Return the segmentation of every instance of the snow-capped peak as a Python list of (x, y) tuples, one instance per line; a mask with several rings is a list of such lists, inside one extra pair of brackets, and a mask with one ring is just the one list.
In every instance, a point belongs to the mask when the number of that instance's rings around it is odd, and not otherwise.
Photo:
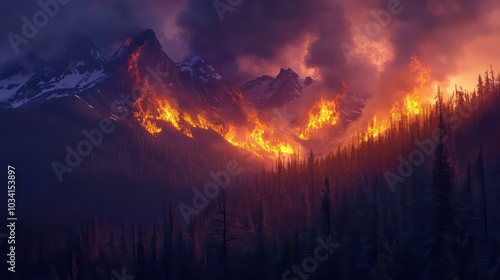
[(177, 64), (181, 72), (189, 74), (190, 77), (201, 80), (205, 83), (212, 79), (222, 80), (223, 76), (217, 73), (214, 68), (203, 60), (199, 55), (195, 55), (189, 59)]
[(103, 53), (88, 40), (78, 40), (69, 46), (67, 54), (57, 61), (34, 70), (20, 70), (2, 74), (0, 78), (0, 101), (7, 106), (14, 108), (19, 107), (33, 100), (47, 100), (59, 97), (74, 95), (76, 93), (87, 88), (91, 87), (105, 76), (102, 69), (103, 64), (106, 59)]
[(290, 68), (285, 69), (281, 68), (279, 73), (275, 78), (268, 75), (261, 76), (256, 79), (246, 83), (241, 87), (248, 99), (252, 100), (257, 105), (266, 107), (271, 106), (271, 107), (278, 106), (289, 101), (300, 97), (305, 86), (309, 85), (311, 83), (310, 78), (305, 80), (301, 79), (299, 75)]

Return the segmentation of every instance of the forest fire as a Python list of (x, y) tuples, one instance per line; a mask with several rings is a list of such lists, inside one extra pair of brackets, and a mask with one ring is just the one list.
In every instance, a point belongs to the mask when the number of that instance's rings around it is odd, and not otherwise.
[(7, 269), (1, 279), (32, 280), (332, 280), (500, 280), (500, 107), (500, 0), (425, 0), (283, 1), (261, 0), (91, 1), (39, 0), (32, 1), (4, 1), (0, 27), (4, 33), (0, 63), (0, 156), (4, 188), (0, 194), (3, 222), (0, 231), (0, 254)]
[(390, 124), (389, 120), (385, 120), (379, 121), (377, 117), (378, 116), (374, 116), (367, 130), (367, 137), (365, 137), (365, 142), (368, 138), (368, 136), (377, 137), (382, 133), (386, 131), (390, 126)]
[(247, 150), (258, 156), (262, 156), (262, 151), (273, 154), (276, 156), (286, 154), (294, 154), (294, 147), (289, 143), (284, 142), (279, 139), (280, 137), (271, 127), (260, 120), (254, 115), (250, 115), (248, 119), (250, 129), (242, 127), (238, 128), (230, 126), (225, 133), (221, 134), (227, 141), (233, 145)]
[(412, 92), (405, 97), (404, 102), (403, 113), (408, 116), (420, 115), (423, 101), (422, 92), (426, 86), (427, 87), (430, 81), (430, 77), (431, 69), (420, 62), (416, 56), (412, 56), (410, 60), (410, 66), (411, 72), (415, 77), (415, 84), (413, 88)]
[(314, 132), (318, 130), (336, 125), (338, 123), (340, 114), (339, 114), (337, 102), (336, 100), (331, 100), (329, 101), (323, 98), (322, 98), (317, 102), (316, 102), (310, 110), (308, 114), (308, 119), (307, 126), (299, 131), (299, 138), (303, 140), (309, 140)]
[(139, 71), (138, 60), (140, 55), (142, 51), (146, 45), (146, 43), (144, 43), (144, 44), (138, 47), (136, 51), (132, 54), (128, 64), (128, 70), (127, 68), (128, 73), (132, 75), (133, 77), (134, 82), (134, 86), (138, 85), (140, 81), (140, 76)]
[(134, 52), (129, 60), (128, 71), (136, 86), (143, 80), (142, 96), (135, 102), (136, 108), (134, 115), (141, 125), (150, 133), (154, 135), (162, 132), (165, 125), (169, 125), (189, 138), (193, 138), (192, 128), (197, 128), (205, 130), (212, 130), (217, 133), (232, 145), (246, 150), (260, 157), (269, 154), (276, 156), (287, 154), (293, 154), (295, 151), (292, 141), (286, 141), (280, 140), (287, 137), (276, 131), (269, 125), (265, 122), (259, 119), (255, 113), (248, 113), (246, 123), (238, 126), (221, 120), (215, 113), (210, 114), (206, 112), (200, 113), (193, 115), (187, 112), (181, 113), (177, 105), (159, 92), (152, 87), (147, 78), (142, 79), (138, 70), (138, 62), (141, 52), (145, 45), (142, 45)]
[[(169, 123), (177, 130), (189, 137), (192, 137), (191, 131), (186, 127), (181, 124), (180, 113), (171, 105), (167, 99), (159, 99), (151, 96), (151, 93), (147, 92), (136, 101), (137, 110), (134, 115), (138, 119), (142, 126), (146, 128), (151, 134), (156, 134), (162, 131), (162, 129), (157, 121), (161, 121)], [(154, 110), (146, 109), (154, 106)]]
[(390, 110), (390, 118), (379, 120), (377, 116), (374, 116), (367, 129), (365, 140), (366, 140), (370, 137), (377, 137), (387, 130), (390, 126), (391, 121), (398, 121), (405, 117), (412, 117), (421, 114), (423, 102), (425, 101), (422, 95), (423, 90), (429, 85), (431, 69), (420, 62), (416, 56), (411, 56), (409, 66), (412, 74), (415, 78), (414, 85), (412, 91), (408, 94), (400, 101), (396, 102)]
[[(150, 133), (155, 135), (163, 131), (167, 125), (190, 138), (194, 138), (193, 129), (212, 130), (218, 134), (233, 146), (246, 150), (258, 156), (271, 155), (275, 156), (292, 154), (300, 148), (294, 143), (293, 136), (282, 131), (276, 131), (266, 122), (258, 117), (255, 112), (248, 112), (245, 123), (236, 124), (222, 119), (214, 112), (198, 112), (194, 114), (181, 110), (174, 100), (169, 100), (167, 92), (158, 92), (157, 88), (149, 85), (149, 80), (140, 76), (138, 62), (142, 51), (147, 44), (138, 47), (129, 59), (128, 72), (135, 85), (143, 84), (142, 96), (135, 102), (137, 110), (134, 115), (141, 125)], [(378, 137), (390, 127), (392, 122), (400, 120), (405, 117), (412, 117), (420, 114), (422, 110), (422, 91), (428, 86), (430, 79), (430, 69), (422, 65), (416, 57), (411, 57), (409, 67), (414, 78), (413, 90), (393, 105), (386, 118), (381, 118), (375, 114), (366, 130), (365, 141), (372, 137)], [(309, 140), (322, 130), (336, 126), (340, 121), (339, 98), (331, 99), (321, 98), (308, 110), (307, 122), (301, 127), (297, 128), (295, 136), (303, 140)]]
[(228, 123), (221, 122), (218, 124), (212, 121), (200, 114), (194, 117), (187, 113), (182, 114), (165, 98), (159, 98), (149, 95), (153, 93), (147, 93), (136, 101), (137, 110), (135, 116), (142, 126), (150, 133), (154, 135), (160, 133), (164, 124), (170, 124), (174, 129), (193, 139), (192, 128), (197, 128), (205, 130), (212, 130), (222, 136), (226, 141), (232, 145), (246, 150), (260, 157), (266, 154), (272, 154), (276, 156), (286, 154), (294, 154), (294, 147), (289, 143), (279, 140), (280, 137), (271, 127), (260, 120), (254, 115), (249, 116), (247, 125), (237, 127)]

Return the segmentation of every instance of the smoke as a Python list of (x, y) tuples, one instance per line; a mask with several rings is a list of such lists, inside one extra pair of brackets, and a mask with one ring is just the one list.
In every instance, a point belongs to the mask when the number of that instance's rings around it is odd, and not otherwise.
[(409, 57), (415, 55), (425, 64), (429, 65), (432, 70), (432, 76), (434, 80), (441, 83), (446, 81), (456, 70), (457, 66), (463, 58), (465, 46), (474, 39), (500, 30), (488, 30), (488, 24), (485, 20), (491, 12), (500, 7), (498, 1), (482, 0), (477, 1), (457, 0), (429, 0), (416, 3), (408, 3), (406, 9), (398, 18), (398, 23), (391, 28), (392, 44), (395, 48), (395, 58), (383, 74), (385, 80), (394, 73), (394, 69), (401, 68), (403, 64), (407, 64)]
[[(147, 2), (135, 0), (86, 1), (80, 0), (66, 0), (66, 4), (59, 4), (59, 11), (49, 18), (47, 24), (39, 29), (35, 36), (19, 46), (20, 51), (16, 55), (7, 35), (11, 32), (22, 36), (23, 16), (32, 22), (34, 14), (43, 9), (34, 1), (21, 0), (14, 3), (3, 1), (0, 5), (0, 33), (4, 36), (0, 42), (0, 61), (23, 58), (27, 61), (49, 60), (65, 52), (73, 40), (86, 36), (108, 55), (118, 48), (125, 38), (151, 28), (155, 31), (165, 51), (176, 62), (188, 55), (199, 54), (223, 74), (239, 84), (263, 74), (248, 65), (253, 62), (276, 74), (280, 68), (290, 67), (303, 76), (315, 71), (328, 94), (335, 95), (346, 85), (358, 95), (377, 98), (389, 101), (397, 98), (398, 93), (411, 87), (411, 74), (406, 67), (411, 56), (417, 56), (422, 62), (432, 68), (432, 80), (444, 85), (458, 72), (465, 55), (472, 55), (469, 43), (479, 38), (489, 38), (492, 44), (497, 44), (498, 25), (492, 28), (489, 16), (499, 9), (500, 2), (493, 0), (433, 0), (411, 1), (385, 0), (370, 1), (364, 0), (343, 1), (337, 0), (215, 0), (152, 0)], [(372, 10), (387, 11), (390, 5), (401, 5), (401, 13), (393, 14), (386, 25), (374, 18)], [(347, 44), (353, 48), (349, 59), (340, 44)], [(379, 24), (380, 32), (367, 36), (378, 29), (372, 23)], [(40, 0), (44, 3), (59, 3), (54, 0)], [(364, 38), (365, 43), (359, 43), (360, 36)]]
[[(108, 55), (115, 51), (125, 38), (139, 33), (150, 27), (161, 31), (169, 22), (166, 18), (172, 21), (183, 6), (183, 1), (175, 0), (152, 0), (145, 3), (141, 1), (127, 0), (113, 0), (109, 1), (89, 0), (47, 0), (33, 1), (21, 0), (19, 1), (1, 1), (0, 6), (0, 33), (2, 37), (0, 41), (0, 61), (19, 60), (27, 61), (32, 60), (36, 57), (45, 61), (56, 59), (67, 51), (73, 42), (82, 38), (88, 38), (105, 53)], [(163, 47), (173, 49), (172, 54), (185, 47), (180, 42), (162, 32), (156, 32), (163, 44)], [(38, 29), (30, 39), (23, 35), (23, 16)], [(17, 54), (8, 36), (10, 32), (27, 40), (17, 45)], [(43, 14), (48, 15), (46, 22)], [(39, 21), (38, 28), (35, 21)], [(44, 10), (45, 5), (49, 11)]]
[[(213, 64), (217, 65), (223, 73), (236, 73), (234, 78), (241, 83), (246, 81), (245, 69), (241, 69), (238, 64), (238, 57), (251, 57), (272, 62), (282, 60), (285, 48), (300, 45), (306, 36), (317, 28), (317, 16), (326, 10), (330, 10), (330, 1), (324, 0), (313, 1), (299, 0), (279, 0), (271, 1), (261, 0), (249, 1), (243, 0), (240, 5), (235, 6), (233, 10), (225, 12), (223, 21), (219, 18), (212, 1), (196, 0), (189, 0), (186, 9), (179, 15), (178, 24), (187, 34), (191, 51), (200, 54)], [(284, 69), (288, 65), (282, 65)]]

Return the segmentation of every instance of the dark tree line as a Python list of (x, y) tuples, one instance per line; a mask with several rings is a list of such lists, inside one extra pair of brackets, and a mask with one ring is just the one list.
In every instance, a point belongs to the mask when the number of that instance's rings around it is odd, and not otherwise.
[[(91, 205), (83, 221), (67, 227), (67, 231), (53, 234), (42, 229), (43, 223), (31, 230), (29, 242), (22, 250), (23, 279), (58, 279), (62, 280), (113, 279), (113, 270), (120, 272), (123, 267), (138, 279), (306, 279), (341, 279), (500, 279), (500, 221), (496, 214), (500, 207), (500, 149), (497, 144), (500, 112), (500, 77), (495, 78), (492, 71), (479, 77), (477, 90), (470, 92), (457, 88), (451, 97), (445, 98), (438, 88), (435, 104), (425, 104), (418, 116), (402, 115), (399, 121), (394, 121), (385, 133), (377, 137), (359, 132), (351, 142), (338, 145), (325, 155), (316, 155), (312, 149), (305, 159), (299, 155), (278, 159), (270, 166), (249, 169), (236, 178), (198, 215), (191, 217), (190, 224), (186, 225), (170, 192), (182, 193), (179, 199), (190, 198), (192, 187), (201, 185), (209, 170), (223, 170), (225, 162), (235, 157), (231, 152), (214, 152), (205, 163), (196, 162), (197, 157), (185, 150), (169, 149), (161, 140), (138, 134), (128, 139), (117, 133), (111, 144), (99, 154), (95, 153), (82, 171), (81, 184), (103, 185), (103, 180), (85, 177), (107, 169), (109, 193), (136, 193), (123, 185), (141, 184), (148, 193), (141, 194), (142, 204), (149, 209), (139, 215), (119, 210), (106, 209), (102, 204)], [(318, 237), (341, 245), (328, 252), (328, 260), (317, 263), (317, 268), (302, 267), (304, 259), (313, 255), (318, 244)], [(413, 164), (409, 155), (422, 147), (418, 143), (432, 138), (437, 128), (441, 131), (433, 147), (420, 164)], [(392, 190), (386, 175), (387, 170), (401, 177)], [(99, 157), (111, 158), (115, 164), (111, 166)], [(404, 177), (398, 170), (400, 164), (406, 164)], [(281, 278), (286, 270), (294, 271), (287, 278)], [(130, 154), (122, 154), (123, 147), (128, 147)], [(152, 174), (164, 172), (160, 179)]]

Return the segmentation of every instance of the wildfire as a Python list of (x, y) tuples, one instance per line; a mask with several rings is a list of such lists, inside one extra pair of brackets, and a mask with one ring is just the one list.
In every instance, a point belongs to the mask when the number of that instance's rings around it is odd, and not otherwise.
[(285, 135), (280, 135), (270, 126), (258, 119), (256, 115), (249, 115), (248, 120), (247, 119), (248, 125), (244, 125), (237, 128), (233, 125), (229, 125), (221, 131), (217, 126), (215, 130), (211, 127), (215, 131), (219, 133), (224, 139), (234, 146), (247, 150), (260, 157), (266, 153), (274, 154), (276, 156), (284, 154), (293, 154), (295, 150), (291, 144), (280, 140)]
[[(144, 92), (142, 96), (135, 102), (137, 109), (134, 115), (142, 125), (144, 127), (152, 134), (160, 133), (162, 130), (158, 121), (166, 122), (170, 124), (177, 130), (189, 137), (192, 137), (191, 131), (186, 127), (181, 124), (180, 114), (168, 100), (153, 97), (150, 92)], [(155, 108), (152, 110), (148, 108)]]
[[(384, 132), (389, 128), (390, 124), (388, 120), (385, 120), (379, 121), (377, 117), (378, 116), (374, 116), (367, 130), (367, 135), (369, 135), (373, 137), (377, 137)], [(367, 140), (367, 137), (364, 139)]]
[(329, 101), (322, 98), (317, 102), (316, 102), (310, 110), (308, 114), (308, 121), (307, 125), (304, 129), (300, 129), (299, 134), (299, 138), (303, 140), (309, 140), (314, 132), (323, 128), (336, 125), (338, 123), (340, 115), (338, 110), (338, 106), (336, 100), (331, 100)]
[[(144, 45), (138, 47), (129, 60), (128, 72), (135, 85), (143, 83), (142, 91), (139, 99), (135, 102), (136, 108), (134, 115), (141, 125), (150, 133), (154, 135), (161, 133), (168, 125), (188, 137), (193, 138), (193, 129), (212, 130), (218, 134), (232, 145), (246, 150), (260, 157), (267, 155), (274, 155), (293, 154), (297, 149), (292, 136), (282, 131), (276, 130), (266, 122), (259, 118), (252, 109), (246, 109), (247, 115), (246, 121), (237, 124), (230, 121), (223, 121), (215, 112), (205, 111), (192, 114), (179, 108), (174, 99), (169, 98), (167, 92), (159, 92), (156, 86), (150, 86), (148, 79), (141, 79), (138, 65)], [(378, 137), (390, 127), (391, 122), (401, 120), (403, 116), (408, 117), (419, 115), (422, 110), (422, 92), (428, 86), (430, 79), (430, 69), (422, 64), (416, 57), (412, 57), (409, 66), (415, 79), (413, 89), (400, 100), (394, 104), (387, 119), (375, 115), (369, 125), (365, 141), (369, 137)], [(340, 118), (339, 102), (338, 98), (329, 100), (321, 97), (311, 108), (308, 113), (307, 123), (302, 127), (296, 130), (298, 137), (303, 140), (309, 140), (321, 130), (338, 125)]]
[(226, 141), (232, 145), (246, 150), (260, 157), (267, 153), (277, 156), (281, 154), (294, 154), (294, 148), (290, 143), (282, 142), (271, 127), (260, 120), (254, 115), (249, 116), (248, 123), (237, 127), (231, 124), (222, 122), (218, 124), (199, 114), (195, 117), (187, 113), (180, 114), (178, 110), (165, 98), (150, 97), (142, 97), (136, 102), (138, 111), (137, 109), (135, 116), (144, 128), (153, 135), (162, 132), (162, 125), (168, 124), (188, 137), (193, 138), (192, 128), (197, 128), (205, 130), (212, 130), (222, 136)]
[(282, 153), (289, 154), (293, 154), (294, 150), (290, 144), (281, 142), (277, 137), (273, 137), (275, 133), (273, 129), (269, 126), (261, 122), (256, 116), (252, 116), (254, 123), (254, 128), (250, 135), (257, 145), (266, 151), (276, 154), (276, 155)]
[[(224, 122), (214, 113), (203, 112), (192, 115), (187, 112), (181, 113), (176, 103), (168, 99), (165, 93), (157, 92), (156, 87), (150, 86), (148, 79), (144, 79), (142, 88), (141, 95), (135, 103), (136, 109), (134, 115), (141, 125), (150, 133), (155, 135), (163, 131), (164, 126), (170, 126), (188, 137), (193, 138), (192, 129), (195, 128), (206, 130), (211, 130), (217, 133), (232, 145), (246, 150), (260, 157), (267, 154), (271, 154), (276, 156), (284, 154), (293, 154), (295, 150), (291, 141), (282, 141), (288, 137), (277, 131), (265, 122), (259, 119), (255, 113), (248, 114), (246, 123), (235, 125), (228, 122)], [(141, 80), (138, 63), (144, 44), (134, 52), (129, 60), (128, 72), (135, 85), (139, 84)]]
[[(412, 74), (415, 78), (415, 83), (412, 91), (405, 96), (401, 101), (395, 103), (390, 111), (390, 117), (396, 121), (400, 120), (403, 116), (412, 117), (420, 114), (422, 110), (422, 105), (424, 101), (422, 95), (423, 90), (428, 86), (431, 78), (430, 73), (431, 73), (431, 69), (420, 62), (416, 56), (411, 57), (409, 66)], [(370, 124), (367, 130), (367, 135), (365, 141), (369, 137), (376, 137), (387, 130), (391, 124), (389, 119), (378, 120), (376, 114), (370, 123)]]
[(146, 45), (146, 41), (143, 45), (139, 46), (135, 52), (131, 55), (131, 57), (128, 62), (128, 69), (127, 69), (129, 74), (132, 75), (134, 82), (134, 86), (136, 86), (140, 83), (140, 79), (139, 68), (138, 63), (139, 57), (143, 49)]

